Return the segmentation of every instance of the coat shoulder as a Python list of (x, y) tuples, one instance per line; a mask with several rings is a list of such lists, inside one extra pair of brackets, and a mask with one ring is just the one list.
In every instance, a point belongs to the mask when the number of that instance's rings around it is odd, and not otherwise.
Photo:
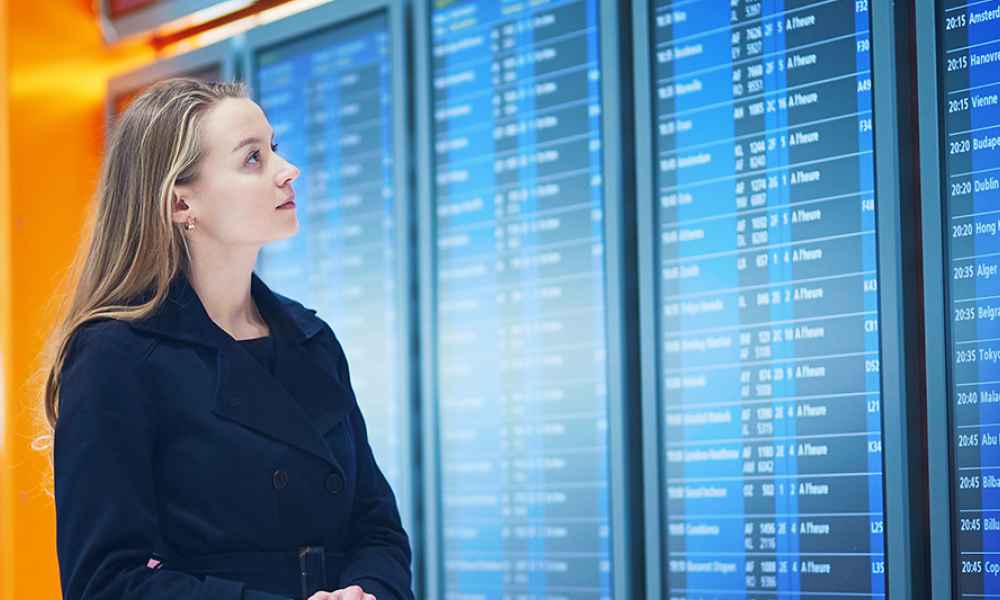
[(59, 423), (69, 423), (63, 417), (76, 413), (78, 406), (89, 406), (120, 415), (131, 409), (134, 404), (124, 401), (143, 386), (143, 366), (149, 350), (156, 342), (151, 339), (145, 339), (138, 332), (134, 332), (124, 321), (111, 318), (103, 318), (84, 323), (75, 330), (70, 337), (62, 365), (59, 398)]
[(110, 318), (103, 318), (89, 321), (78, 327), (72, 335), (68, 353), (74, 353), (91, 349), (98, 351), (110, 351), (121, 357), (129, 357), (139, 362), (145, 359), (149, 351), (155, 343), (155, 339), (129, 326), (126, 320)]

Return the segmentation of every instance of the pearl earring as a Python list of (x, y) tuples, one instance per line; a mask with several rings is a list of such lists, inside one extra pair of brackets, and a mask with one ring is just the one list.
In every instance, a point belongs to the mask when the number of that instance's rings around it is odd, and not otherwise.
[(189, 216), (186, 223), (185, 224), (185, 229), (190, 231), (194, 229), (195, 227), (195, 218)]

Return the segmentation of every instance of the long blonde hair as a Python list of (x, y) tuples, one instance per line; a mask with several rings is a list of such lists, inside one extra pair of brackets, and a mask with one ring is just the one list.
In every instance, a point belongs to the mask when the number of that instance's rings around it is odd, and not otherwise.
[(199, 142), (200, 123), (207, 110), (224, 98), (249, 98), (246, 84), (239, 82), (208, 82), (190, 78), (171, 78), (154, 84), (134, 99), (112, 127), (87, 228), (91, 233), (83, 236), (63, 287), (61, 319), (46, 340), (41, 371), (45, 378), (42, 394), (45, 418), (53, 432), (58, 418), (58, 401), (62, 369), (70, 339), (77, 329), (91, 320), (106, 318), (137, 320), (154, 313), (164, 299), (174, 276), (189, 269), (190, 256), (184, 231), (171, 221), (174, 186), (196, 180), (202, 152)]

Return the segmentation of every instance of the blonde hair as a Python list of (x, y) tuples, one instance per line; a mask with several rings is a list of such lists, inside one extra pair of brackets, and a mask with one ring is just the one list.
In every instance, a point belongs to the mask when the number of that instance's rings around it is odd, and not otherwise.
[(158, 81), (136, 97), (115, 123), (109, 137), (89, 221), (90, 235), (83, 236), (63, 286), (61, 318), (46, 340), (40, 373), (46, 378), (40, 398), (51, 434), (57, 424), (61, 372), (70, 340), (75, 331), (89, 321), (105, 318), (139, 320), (155, 312), (166, 296), (174, 276), (189, 269), (190, 256), (185, 235), (172, 220), (172, 199), (175, 185), (196, 181), (202, 153), (198, 136), (204, 113), (222, 99), (250, 97), (245, 82), (209, 82), (183, 77)]

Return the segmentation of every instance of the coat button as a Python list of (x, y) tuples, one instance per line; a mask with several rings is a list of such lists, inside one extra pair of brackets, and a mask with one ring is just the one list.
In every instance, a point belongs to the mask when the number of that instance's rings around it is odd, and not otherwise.
[(272, 479), (273, 487), (278, 490), (283, 489), (287, 485), (288, 477), (287, 472), (279, 469), (274, 472)]
[(328, 492), (335, 495), (343, 491), (344, 487), (344, 480), (342, 476), (339, 472), (335, 471), (329, 474), (325, 482), (325, 486)]

